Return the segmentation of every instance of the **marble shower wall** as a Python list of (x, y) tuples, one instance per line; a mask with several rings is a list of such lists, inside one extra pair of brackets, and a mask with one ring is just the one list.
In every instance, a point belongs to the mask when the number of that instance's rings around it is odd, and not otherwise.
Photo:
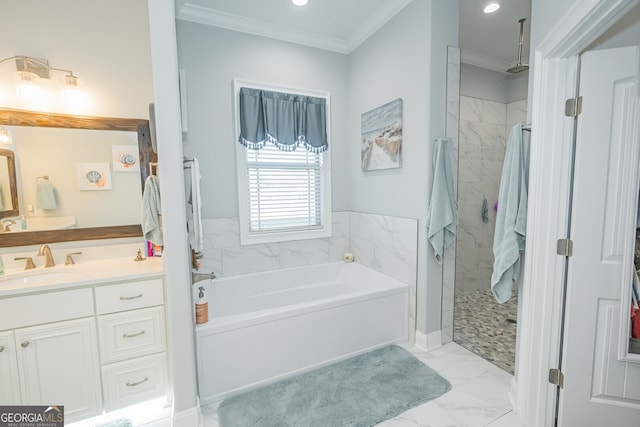
[[(458, 158), (460, 114), (460, 77), (461, 51), (458, 47), (447, 46), (447, 83), (446, 96), (447, 102), (446, 127), (446, 135), (453, 143), (454, 158)], [(442, 291), (441, 314), (441, 343), (445, 344), (453, 340), (454, 293), (455, 282), (456, 248), (455, 243), (445, 250), (442, 268)], [(458, 165), (456, 161), (452, 166), (454, 176), (458, 175)], [(454, 192), (458, 193), (457, 179), (454, 183)]]
[[(508, 104), (469, 97), (461, 95), (459, 156), (458, 197), (459, 220), (457, 237), (456, 274), (455, 286), (457, 291), (464, 291), (489, 288), (493, 262), (493, 238), (496, 214), (493, 208), (497, 200), (507, 138), (513, 124), (526, 121), (526, 100), (517, 101)], [(484, 197), (488, 203), (488, 222), (482, 222), (482, 206)]]

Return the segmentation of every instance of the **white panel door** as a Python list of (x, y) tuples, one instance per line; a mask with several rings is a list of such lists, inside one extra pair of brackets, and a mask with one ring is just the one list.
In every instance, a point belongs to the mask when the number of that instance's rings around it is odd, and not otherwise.
[(574, 243), (573, 256), (569, 258), (563, 343), (562, 370), (564, 374), (564, 387), (560, 389), (558, 425), (563, 427), (584, 426), (640, 427), (640, 364), (618, 361), (619, 339), (629, 340), (621, 334), (621, 309), (629, 314), (630, 307), (620, 307), (622, 289), (630, 290), (636, 215), (634, 211), (638, 194), (638, 166), (640, 150), (638, 131), (638, 85), (639, 49), (634, 47), (587, 52), (582, 55), (579, 92), (583, 99), (583, 110), (578, 119), (571, 228), (571, 237)]

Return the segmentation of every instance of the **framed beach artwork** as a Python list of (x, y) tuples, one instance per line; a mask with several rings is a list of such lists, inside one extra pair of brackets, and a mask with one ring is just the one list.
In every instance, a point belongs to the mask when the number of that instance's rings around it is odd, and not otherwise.
[(361, 166), (363, 171), (367, 171), (397, 168), (401, 167), (402, 129), (402, 99), (399, 98), (361, 115)]
[(110, 162), (101, 162), (99, 163), (77, 163), (77, 173), (78, 187), (80, 191), (89, 190), (112, 190), (112, 184), (110, 166)]
[(139, 151), (137, 145), (112, 145), (112, 156), (113, 172), (137, 172), (140, 170), (139, 163)]

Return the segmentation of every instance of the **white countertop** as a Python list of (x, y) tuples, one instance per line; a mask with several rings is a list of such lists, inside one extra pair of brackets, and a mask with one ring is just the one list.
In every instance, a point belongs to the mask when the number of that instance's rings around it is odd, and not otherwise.
[(127, 257), (102, 259), (97, 260), (79, 261), (72, 265), (59, 264), (53, 267), (46, 268), (41, 266), (30, 270), (15, 268), (6, 269), (4, 274), (0, 276), (0, 298), (37, 292), (48, 291), (87, 286), (102, 283), (106, 281), (113, 282), (157, 277), (162, 275), (162, 259), (158, 257), (150, 257), (143, 261), (134, 261), (134, 256)]

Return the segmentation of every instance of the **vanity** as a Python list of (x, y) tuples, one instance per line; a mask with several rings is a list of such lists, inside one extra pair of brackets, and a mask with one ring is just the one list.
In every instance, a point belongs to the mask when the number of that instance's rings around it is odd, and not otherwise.
[(157, 257), (137, 262), (132, 257), (100, 259), (46, 268), (40, 266), (32, 270), (10, 269), (0, 279), (0, 403), (8, 405), (64, 405), (66, 422), (71, 422), (119, 409), (140, 402), (166, 395), (168, 387), (166, 331), (164, 313), (164, 290), (161, 260)]
[[(0, 278), (0, 405), (63, 405), (66, 423), (81, 420), (167, 395), (169, 388), (165, 312), (164, 279), (161, 257), (135, 261), (137, 248), (144, 248), (138, 207), (142, 198), (141, 187), (150, 173), (150, 163), (158, 159), (152, 149), (149, 120), (141, 119), (75, 116), (0, 108), (0, 123), (14, 133), (14, 146), (0, 152), (0, 185), (5, 191), (1, 210), (0, 252), (7, 271)], [(120, 145), (123, 138), (138, 144), (139, 171), (113, 172), (113, 188), (106, 191), (84, 191), (74, 182), (77, 162), (111, 162), (111, 147)], [(59, 206), (53, 211), (32, 210), (29, 193), (46, 174), (54, 185)], [(63, 152), (76, 151), (79, 157), (64, 163), (68, 156), (39, 155), (49, 162), (41, 163), (26, 155), (28, 151), (22, 144), (40, 140)], [(61, 148), (61, 141), (80, 140), (80, 145), (73, 149)], [(36, 255), (37, 246), (47, 246), (49, 255), (40, 257)], [(126, 206), (134, 214), (114, 220)], [(25, 231), (20, 226), (20, 215), (25, 215), (28, 225)], [(30, 151), (41, 153), (52, 147), (40, 145)], [(48, 225), (57, 220), (56, 227), (37, 226), (36, 220)], [(56, 265), (45, 268), (52, 252)], [(74, 205), (78, 208), (67, 213), (63, 208)], [(63, 186), (66, 178), (71, 179), (72, 185)]]

